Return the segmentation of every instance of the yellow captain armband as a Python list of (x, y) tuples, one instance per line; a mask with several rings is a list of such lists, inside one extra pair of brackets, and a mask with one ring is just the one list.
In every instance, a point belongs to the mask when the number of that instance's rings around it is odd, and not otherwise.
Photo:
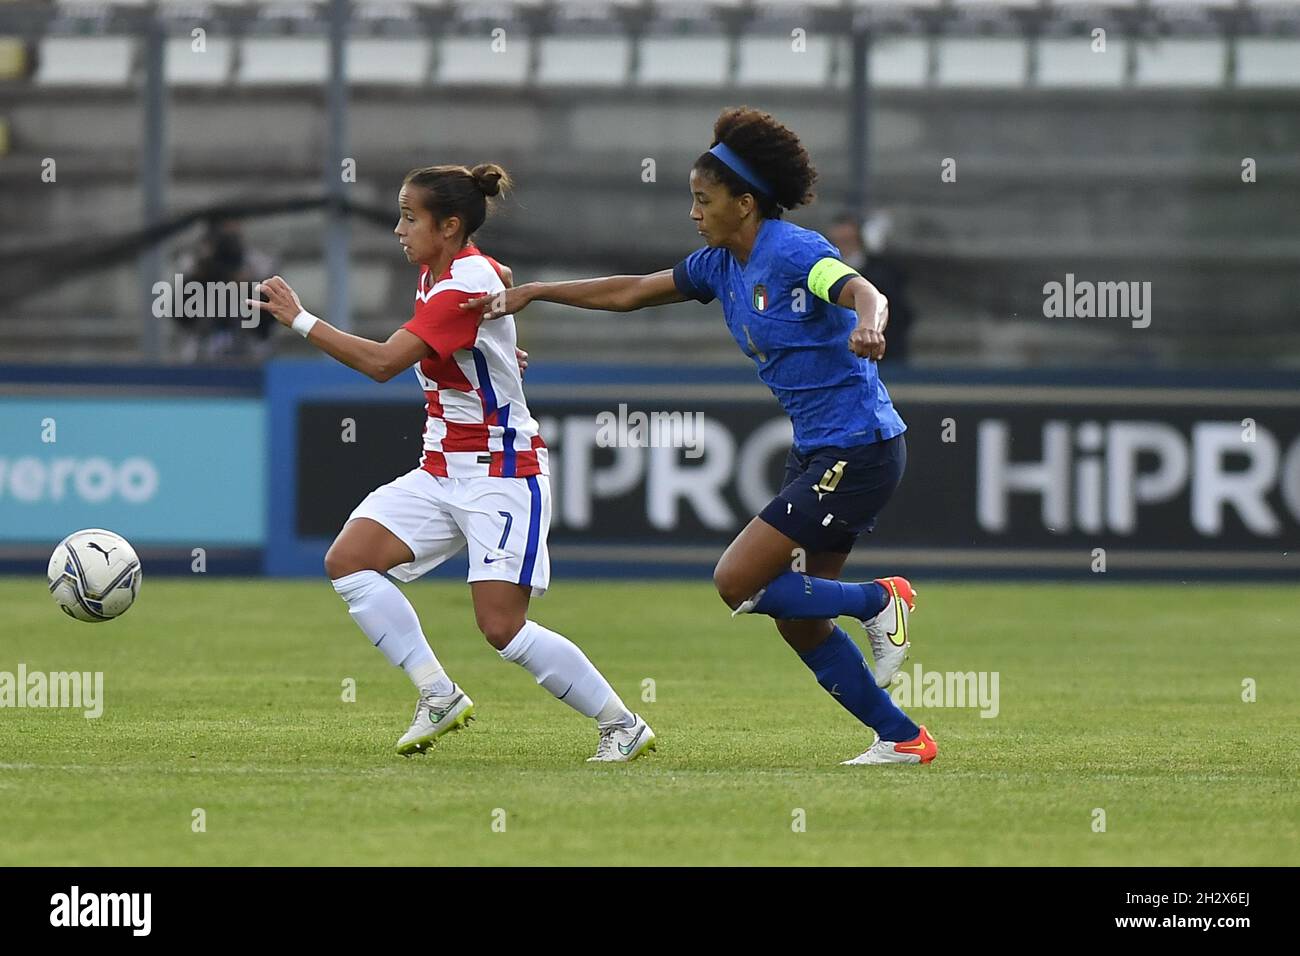
[(856, 270), (839, 260), (831, 257), (824, 257), (816, 262), (811, 269), (807, 278), (807, 286), (814, 295), (823, 300), (835, 304), (830, 295), (831, 288), (843, 278), (860, 276)]

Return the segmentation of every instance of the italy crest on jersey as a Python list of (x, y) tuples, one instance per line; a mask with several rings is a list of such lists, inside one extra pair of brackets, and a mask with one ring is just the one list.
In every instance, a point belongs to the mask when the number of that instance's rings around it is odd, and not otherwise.
[(768, 302), (767, 291), (764, 284), (757, 284), (754, 289), (753, 296), (753, 306), (756, 311), (764, 311)]

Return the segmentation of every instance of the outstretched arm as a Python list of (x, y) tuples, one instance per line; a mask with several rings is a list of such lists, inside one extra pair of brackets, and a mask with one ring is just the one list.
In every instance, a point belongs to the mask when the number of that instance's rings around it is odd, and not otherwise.
[(532, 301), (548, 301), (589, 309), (624, 312), (651, 306), (687, 301), (687, 297), (678, 290), (673, 278), (673, 270), (669, 269), (643, 276), (615, 276), (571, 281), (526, 283), (495, 294), (477, 297), (460, 305), (462, 309), (480, 310), (486, 320), (520, 312)]
[(386, 342), (378, 342), (344, 332), (305, 312), (296, 293), (280, 276), (273, 276), (260, 284), (259, 289), (267, 295), (270, 301), (246, 300), (249, 306), (270, 311), (281, 324), (306, 334), (309, 341), (331, 357), (379, 382), (385, 382), (431, 354), (429, 346), (416, 335), (405, 329), (398, 329)]

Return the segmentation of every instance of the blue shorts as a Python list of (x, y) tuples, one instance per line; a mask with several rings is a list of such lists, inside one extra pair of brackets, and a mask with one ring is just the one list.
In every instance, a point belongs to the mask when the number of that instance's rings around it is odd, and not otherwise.
[(792, 449), (787, 459), (784, 486), (780, 492), (758, 516), (811, 553), (824, 551), (849, 553), (860, 533), (872, 531), (879, 515), (900, 482), (906, 463), (906, 443), (901, 434), (881, 442), (847, 448), (825, 447), (803, 455)]

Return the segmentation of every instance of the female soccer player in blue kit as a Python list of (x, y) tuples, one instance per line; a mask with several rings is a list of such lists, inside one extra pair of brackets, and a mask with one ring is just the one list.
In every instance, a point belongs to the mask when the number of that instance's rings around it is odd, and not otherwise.
[[(691, 216), (706, 244), (672, 268), (645, 275), (523, 285), (466, 302), (461, 308), (481, 310), (487, 319), (517, 313), (534, 299), (616, 312), (695, 299), (705, 303), (720, 299), (728, 329), (791, 418), (795, 435), (782, 490), (725, 550), (713, 575), (720, 596), (735, 613), (760, 613), (772, 616), (780, 633), (838, 702), (877, 734), (872, 746), (846, 764), (929, 763), (938, 747), (924, 726), (917, 726), (896, 706), (886, 691), (908, 649), (908, 614), (915, 606), (914, 589), (903, 577), (886, 577), (859, 584), (837, 581), (858, 534), (870, 530), (902, 477), (906, 456), (904, 426), (878, 376), (875, 362), (884, 355), (887, 303), (878, 290), (839, 259), (838, 251), (822, 235), (781, 220), (781, 212), (811, 202), (816, 172), (797, 136), (765, 112), (743, 107), (725, 110), (714, 124), (712, 147), (698, 158), (690, 174)], [(863, 621), (875, 662), (874, 679), (859, 648), (833, 620), (844, 614)], [(806, 574), (792, 570), (792, 558), (803, 555)]]

